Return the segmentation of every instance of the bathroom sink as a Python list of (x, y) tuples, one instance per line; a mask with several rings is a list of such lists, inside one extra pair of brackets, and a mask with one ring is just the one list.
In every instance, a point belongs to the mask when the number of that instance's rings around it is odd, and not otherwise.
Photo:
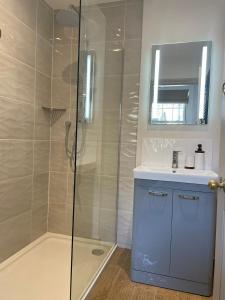
[(210, 170), (195, 170), (183, 169), (161, 168), (155, 168), (144, 166), (139, 166), (133, 170), (134, 174), (134, 178), (139, 179), (155, 180), (164, 181), (182, 182), (185, 183), (204, 184), (208, 184), (209, 181), (213, 179), (215, 180), (218, 179), (218, 175), (214, 172)]

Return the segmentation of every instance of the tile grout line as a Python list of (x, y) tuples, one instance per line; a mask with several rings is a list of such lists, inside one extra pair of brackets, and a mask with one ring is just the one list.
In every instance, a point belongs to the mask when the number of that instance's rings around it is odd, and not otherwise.
[[(25, 66), (30, 69), (35, 70), (36, 68), (35, 69), (35, 64), (34, 62), (34, 66), (30, 65), (14, 56), (10, 55), (4, 51), (0, 50), (0, 54), (17, 62), (18, 63), (19, 63)], [(45, 76), (50, 78), (49, 76), (41, 71), (38, 70), (39, 73)], [(40, 37), (47, 42), (48, 42), (46, 39), (41, 36), (37, 34), (37, 37)], [(36, 50), (34, 46), (34, 50), (36, 53)], [(51, 46), (51, 44), (49, 43), (50, 48)], [(35, 39), (36, 41), (36, 38)]]

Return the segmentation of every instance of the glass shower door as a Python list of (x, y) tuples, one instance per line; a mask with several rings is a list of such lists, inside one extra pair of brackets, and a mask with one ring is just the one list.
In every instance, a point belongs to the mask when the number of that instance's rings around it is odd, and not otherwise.
[(112, 252), (116, 244), (118, 171), (120, 128), (120, 119), (123, 61), (123, 53), (121, 41), (113, 39), (115, 36), (109, 26), (110, 6), (102, 1), (94, 5), (87, 1), (82, 1), (81, 7), (80, 32), (79, 65), (77, 116), (77, 122), (75, 186), (75, 200), (73, 246), (73, 255), (71, 295), (72, 300), (83, 299), (89, 287)]

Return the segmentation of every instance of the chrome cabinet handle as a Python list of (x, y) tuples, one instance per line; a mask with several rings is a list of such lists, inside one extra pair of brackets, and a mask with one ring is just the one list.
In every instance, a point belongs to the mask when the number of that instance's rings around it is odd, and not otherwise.
[(178, 196), (180, 199), (189, 200), (195, 201), (199, 200), (199, 197), (198, 196), (184, 195), (180, 195), (182, 194), (178, 195)]
[(162, 192), (153, 191), (149, 191), (148, 194), (152, 196), (163, 197), (169, 196), (168, 195), (168, 193)]

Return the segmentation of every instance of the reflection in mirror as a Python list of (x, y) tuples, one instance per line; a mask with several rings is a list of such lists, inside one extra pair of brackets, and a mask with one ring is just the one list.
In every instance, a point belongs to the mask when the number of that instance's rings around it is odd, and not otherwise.
[(209, 94), (210, 76), (211, 54), (212, 42), (192, 42), (188, 43), (184, 43), (160, 45), (156, 45), (152, 47), (151, 95), (150, 116), (150, 124), (172, 124), (195, 125), (203, 125), (208, 123), (208, 114)]
[(88, 123), (92, 123), (93, 119), (94, 94), (95, 71), (95, 55), (96, 57), (95, 51), (81, 51), (80, 56), (80, 84), (79, 84), (81, 89), (80, 94), (82, 97), (80, 96), (81, 99), (79, 115), (79, 121), (84, 121)]

